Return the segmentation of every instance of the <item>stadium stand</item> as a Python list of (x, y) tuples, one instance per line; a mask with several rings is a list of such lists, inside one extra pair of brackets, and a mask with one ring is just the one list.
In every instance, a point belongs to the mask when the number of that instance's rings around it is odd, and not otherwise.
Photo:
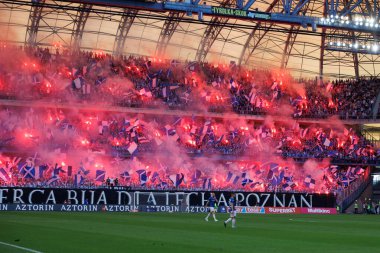
[[(140, 108), (151, 108), (164, 105), (163, 111), (174, 108), (192, 112), (196, 112), (203, 109), (207, 112), (270, 115), (274, 115), (286, 106), (290, 109), (289, 118), (324, 118), (335, 115), (348, 119), (368, 119), (372, 113), (379, 86), (377, 80), (335, 81), (318, 86), (314, 80), (289, 85), (294, 81), (290, 76), (279, 78), (269, 71), (247, 70), (232, 65), (218, 66), (206, 63), (171, 61), (131, 57), (116, 58), (102, 53), (78, 52), (72, 56), (68, 51), (51, 53), (48, 48), (7, 48), (1, 51), (2, 55), (19, 54), (14, 64), (21, 68), (7, 69), (7, 65), (2, 65), (2, 95), (5, 100), (32, 103), (32, 109), (18, 108), (8, 108), (3, 113), (1, 146), (8, 152), (19, 154), (41, 150), (53, 155), (43, 155), (41, 162), (35, 163), (36, 157), (29, 157), (22, 163), (12, 163), (11, 157), (4, 157), (2, 185), (47, 187), (51, 186), (72, 187), (105, 186), (105, 165), (100, 162), (78, 160), (66, 158), (72, 151), (97, 153), (105, 157), (134, 158), (129, 166), (135, 167), (142, 162), (144, 168), (133, 174), (127, 171), (113, 172), (112, 177), (122, 184), (138, 189), (222, 189), (266, 191), (341, 192), (364, 173), (367, 165), (375, 165), (379, 160), (379, 153), (355, 130), (342, 125), (332, 126), (332, 122), (340, 122), (336, 117), (316, 124), (302, 126), (296, 121), (286, 124), (269, 120), (259, 124), (242, 119), (238, 123), (225, 119), (204, 118), (143, 115), (126, 115), (118, 113), (87, 112), (73, 113), (69, 110), (53, 108), (47, 109), (33, 108), (32, 100), (48, 102), (48, 106), (55, 102), (65, 102)], [(179, 155), (188, 155), (200, 159), (216, 155), (222, 156), (206, 166), (220, 169), (203, 168), (194, 159), (184, 171), (174, 166), (166, 165), (158, 153), (173, 152)], [(298, 171), (308, 159), (330, 159), (343, 165), (335, 166), (324, 163), (312, 166), (312, 171), (300, 175)], [(264, 152), (274, 160), (270, 163), (252, 162), (258, 154)], [(103, 176), (88, 178), (86, 173), (86, 166), (95, 168)], [(238, 156), (248, 160), (241, 168), (233, 161)], [(172, 182), (170, 171), (176, 171), (181, 180)], [(358, 89), (357, 85), (365, 85), (363, 89)], [(177, 160), (168, 164), (179, 164)], [(278, 164), (280, 158), (286, 159)], [(61, 157), (59, 162), (54, 156)]]
[[(154, 58), (138, 57), (130, 57), (116, 58), (104, 53), (82, 52), (72, 55), (67, 51), (51, 53), (49, 48), (40, 48), (23, 50), (19, 48), (10, 49), (6, 47), (2, 51), (5, 57), (15, 50), (20, 56), (14, 64), (20, 68), (9, 69), (2, 75), (3, 85), (1, 92), (3, 98), (61, 101), (73, 96), (77, 102), (101, 101), (110, 105), (119, 105), (129, 107), (142, 107), (151, 108), (161, 104), (168, 108), (195, 111), (205, 111), (223, 113), (234, 111), (239, 114), (261, 115), (279, 113), (289, 106), (289, 113), (295, 118), (325, 118), (329, 116), (336, 115), (343, 119), (371, 119), (374, 114), (376, 98), (380, 91), (380, 85), (377, 79), (355, 81), (351, 80), (330, 82), (317, 85), (317, 80), (298, 83), (285, 73), (244, 69), (233, 64), (227, 65), (218, 65), (206, 63), (188, 62), (182, 63), (176, 60), (163, 60)], [(15, 93), (15, 82), (22, 92)], [(71, 82), (71, 87), (66, 84)]]
[[(58, 7), (48, 6), (49, 1), (20, 2), (20, 6), (31, 7), (25, 42), (21, 45), (10, 40), (8, 31), (5, 40), (0, 35), (0, 146), (1, 150), (0, 185), (4, 186), (82, 188), (110, 186), (110, 179), (118, 184), (136, 189), (187, 189), (240, 191), (334, 193), (339, 203), (347, 207), (357, 198), (370, 181), (371, 170), (380, 165), (380, 151), (375, 138), (369, 138), (370, 134), (364, 130), (363, 124), (379, 122), (380, 80), (377, 75), (359, 76), (359, 62), (354, 60), (355, 75), (341, 74), (341, 66), (337, 69), (334, 60), (321, 50), (319, 76), (315, 78), (315, 72), (304, 69), (303, 61), (306, 54), (298, 55), (302, 59), (301, 70), (286, 68), (292, 45), (290, 32), (282, 57), (280, 68), (273, 67), (270, 60), (250, 64), (247, 58), (253, 58), (249, 50), (258, 25), (248, 37), (239, 60), (228, 56), (222, 51), (215, 61), (214, 55), (207, 57), (211, 46), (221, 32), (219, 26), (208, 25), (193, 57), (191, 49), (186, 57), (180, 52), (178, 57), (164, 53), (172, 34), (166, 30), (161, 31), (156, 53), (140, 52), (147, 39), (140, 38), (139, 45), (132, 43), (133, 52), (126, 53), (125, 40), (139, 11), (125, 8), (116, 32), (114, 48), (110, 50), (100, 44), (83, 46), (82, 40), (87, 19), (97, 19), (92, 16), (96, 3), (68, 3), (66, 7), (77, 11), (69, 45), (64, 45), (60, 42), (47, 43), (35, 40), (39, 22), (51, 14), (42, 15), (42, 9), (48, 8), (54, 13)], [(323, 76), (324, 65), (340, 73)], [(361, 60), (363, 73), (368, 73), (367, 61)], [(166, 20), (163, 29), (178, 27)], [(86, 33), (108, 36), (99, 30)], [(271, 50), (261, 48), (263, 53), (274, 54)], [(226, 39), (228, 50), (232, 40)], [(223, 7), (232, 7), (222, 2)], [(79, 4), (82, 9), (74, 9)], [(147, 4), (142, 0), (139, 5)]]

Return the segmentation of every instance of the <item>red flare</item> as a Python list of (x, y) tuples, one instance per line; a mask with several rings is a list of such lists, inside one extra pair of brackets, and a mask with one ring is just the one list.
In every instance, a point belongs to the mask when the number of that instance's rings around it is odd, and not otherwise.
[(195, 141), (190, 139), (190, 140), (187, 141), (188, 144), (192, 146), (196, 146), (196, 142)]
[(26, 133), (24, 134), (25, 138), (32, 138), (33, 136), (33, 135), (29, 133)]
[(90, 144), (89, 143), (89, 141), (85, 139), (83, 139), (82, 141), (81, 139), (81, 144), (84, 145)]

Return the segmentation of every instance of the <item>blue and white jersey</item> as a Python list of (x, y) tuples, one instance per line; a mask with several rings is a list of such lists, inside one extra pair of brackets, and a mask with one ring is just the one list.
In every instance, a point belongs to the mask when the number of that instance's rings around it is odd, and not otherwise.
[(229, 203), (229, 207), (231, 211), (235, 211), (235, 208), (236, 202), (234, 197), (231, 197), (228, 202)]
[(217, 201), (215, 197), (211, 196), (210, 196), (208, 200), (209, 204), (209, 207), (214, 207)]

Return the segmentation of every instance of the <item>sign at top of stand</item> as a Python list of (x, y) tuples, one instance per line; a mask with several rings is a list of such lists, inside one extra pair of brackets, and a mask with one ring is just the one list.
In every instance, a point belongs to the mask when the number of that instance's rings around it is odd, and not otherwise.
[(262, 19), (267, 20), (271, 19), (271, 14), (269, 13), (261, 12), (249, 11), (245, 10), (235, 9), (220, 7), (212, 6), (211, 10), (213, 14), (229, 16), (234, 17), (240, 18), (238, 17), (257, 19)]

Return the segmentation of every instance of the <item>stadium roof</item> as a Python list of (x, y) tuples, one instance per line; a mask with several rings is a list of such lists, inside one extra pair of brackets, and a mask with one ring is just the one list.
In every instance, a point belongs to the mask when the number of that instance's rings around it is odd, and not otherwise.
[[(80, 48), (110, 52), (115, 50), (115, 40), (120, 32), (119, 27), (123, 20), (125, 25), (131, 25), (127, 31), (125, 43), (122, 49), (122, 53), (152, 56), (157, 55), (160, 38), (164, 26), (168, 24), (168, 17), (189, 18), (185, 15), (175, 15), (169, 12), (155, 13), (145, 10), (129, 13), (121, 7), (97, 6), (59, 1), (46, 0), (45, 4), (51, 4), (54, 8), (46, 6), (42, 8), (39, 21), (38, 12), (30, 6), (30, 0), (22, 0), (12, 1), (0, 0), (0, 40), (12, 41), (21, 44), (29, 40), (33, 17), (38, 20), (37, 31), (35, 39), (36, 44), (46, 46), (60, 45), (64, 47), (70, 47), (78, 40)], [(241, 62), (250, 66), (271, 68), (285, 66), (293, 71), (295, 78), (317, 76), (319, 72), (319, 61), (321, 54), (321, 39), (322, 29), (318, 28), (315, 33), (300, 26), (293, 26), (286, 24), (272, 24), (224, 18), (218, 21), (225, 25), (217, 36), (205, 58), (208, 61), (224, 63), (231, 61)], [(212, 18), (206, 15), (203, 22), (198, 22), (197, 16), (190, 18), (196, 22), (173, 22), (171, 27), (174, 31), (169, 40), (164, 54), (164, 58), (174, 58), (184, 60), (192, 60), (196, 59), (199, 46)], [(324, 50), (324, 70), (325, 76), (336, 77), (355, 77), (354, 61), (356, 56), (351, 53)], [(357, 54), (359, 74), (365, 76), (378, 75), (380, 71), (380, 64), (378, 55), (367, 54)], [(282, 1), (276, 0), (269, 1), (257, 0), (251, 7), (260, 11), (283, 12)], [(301, 9), (300, 14), (318, 17), (322, 17), (323, 9), (323, 0), (311, 0)], [(373, 35), (346, 32), (340, 36), (355, 37), (360, 37), (373, 41)], [(207, 5), (218, 5), (229, 6), (229, 1), (212, 1), (207, 1)], [(78, 11), (78, 8), (91, 9), (87, 16), (83, 11)], [(339, 32), (331, 29), (326, 31), (327, 34), (335, 34)], [(297, 1), (290, 2), (295, 6)]]

